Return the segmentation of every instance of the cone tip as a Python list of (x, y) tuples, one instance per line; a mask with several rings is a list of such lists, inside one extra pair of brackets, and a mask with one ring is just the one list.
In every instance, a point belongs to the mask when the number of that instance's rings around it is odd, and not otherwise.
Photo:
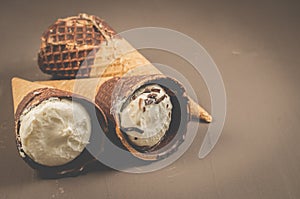
[(212, 121), (212, 116), (206, 112), (204, 112), (202, 116), (200, 112), (200, 118), (205, 120), (207, 123), (211, 123)]
[(14, 88), (17, 84), (22, 85), (25, 83), (25, 84), (28, 83), (26, 84), (31, 83), (33, 83), (29, 81), (18, 77), (13, 77), (11, 80), (12, 88)]
[(11, 80), (12, 88), (14, 86), (16, 82), (20, 81), (21, 79), (17, 77), (13, 77)]

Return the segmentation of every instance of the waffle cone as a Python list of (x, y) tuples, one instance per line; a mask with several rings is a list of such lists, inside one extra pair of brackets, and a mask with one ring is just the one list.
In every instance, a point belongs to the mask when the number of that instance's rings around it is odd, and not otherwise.
[(38, 54), (38, 63), (39, 67), (44, 73), (49, 74), (55, 77), (64, 78), (73, 78), (77, 76), (84, 77), (89, 77), (90, 70), (94, 67), (93, 65), (94, 55), (99, 45), (103, 43), (108, 39), (114, 36), (115, 32), (106, 24), (104, 20), (92, 15), (88, 15), (84, 13), (78, 14), (80, 15), (57, 20), (42, 34), (40, 50)]

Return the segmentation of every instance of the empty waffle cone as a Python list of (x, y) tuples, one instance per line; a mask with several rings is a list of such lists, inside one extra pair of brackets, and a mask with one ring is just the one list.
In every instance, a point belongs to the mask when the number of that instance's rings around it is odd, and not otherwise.
[[(66, 78), (98, 77), (107, 78), (129, 76), (148, 75), (161, 74), (161, 72), (123, 38), (117, 35), (115, 31), (106, 23), (98, 17), (92, 15), (80, 14), (78, 16), (70, 17), (58, 20), (46, 30), (42, 37), (42, 42), (39, 54), (39, 65), (42, 71), (55, 77)], [(207, 122), (211, 122), (212, 118), (206, 110), (189, 98), (190, 104), (190, 113), (193, 119), (201, 119)], [(81, 89), (76, 88), (76, 92), (86, 92)], [(88, 95), (88, 98), (93, 97)]]
[[(74, 94), (70, 92), (52, 87), (35, 83), (18, 78), (12, 78), (12, 88), (15, 116), (15, 131), (17, 147), (19, 153), (26, 163), (38, 171), (44, 177), (57, 177), (75, 175), (79, 174), (89, 164), (96, 159), (90, 154), (86, 148), (90, 143), (99, 147), (99, 152), (100, 154), (102, 144), (100, 140), (94, 136), (94, 132), (100, 131), (100, 124), (107, 123), (105, 117), (100, 108), (88, 99), (82, 96)], [(47, 104), (54, 99), (63, 100), (67, 100), (71, 102), (75, 102), (81, 105), (85, 109), (89, 116), (91, 122), (89, 142), (77, 156), (65, 163), (57, 165), (47, 164), (41, 163), (31, 151), (25, 150), (26, 143), (22, 143), (22, 136), (20, 133), (21, 126), (26, 123), (24, 117), (32, 111), (36, 110), (42, 103)], [(52, 149), (50, 144), (46, 151), (37, 144), (37, 148), (43, 149), (45, 154)], [(53, 137), (51, 133), (50, 139), (59, 139), (62, 137)]]
[(41, 70), (45, 73), (53, 76), (57, 78), (74, 78), (75, 76), (80, 77), (88, 77), (93, 64), (94, 56), (100, 44), (105, 43), (107, 39), (112, 37), (116, 34), (103, 20), (95, 16), (82, 13), (77, 16), (68, 17), (68, 18), (59, 19), (55, 22), (42, 34), (40, 50), (38, 54), (38, 64)]

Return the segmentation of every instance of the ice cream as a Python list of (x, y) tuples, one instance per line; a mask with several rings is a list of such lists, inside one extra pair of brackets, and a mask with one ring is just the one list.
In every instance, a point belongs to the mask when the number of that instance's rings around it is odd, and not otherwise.
[(125, 103), (121, 111), (120, 115), (121, 127), (122, 131), (126, 133), (130, 141), (137, 146), (142, 147), (146, 146), (151, 147), (157, 144), (162, 138), (165, 134), (169, 127), (171, 120), (172, 108), (172, 104), (170, 98), (163, 88), (158, 85), (148, 85), (137, 90), (132, 96), (129, 102)]
[(97, 94), (95, 98), (95, 103), (102, 109), (103, 113), (107, 116), (109, 128), (114, 130), (108, 132), (107, 135), (114, 144), (129, 151), (133, 156), (146, 161), (154, 161), (162, 159), (168, 156), (178, 149), (178, 147), (185, 139), (187, 123), (189, 119), (188, 108), (188, 99), (185, 90), (181, 83), (174, 79), (160, 74), (154, 75), (146, 75), (123, 77), (115, 77), (108, 80), (101, 84), (97, 90)]
[(52, 166), (57, 166), (65, 164), (73, 160), (80, 155), (89, 141), (91, 133), (91, 120), (88, 112), (80, 103), (66, 99), (61, 99), (56, 97), (52, 97), (38, 104), (37, 106), (25, 109), (20, 117), (20, 124), (19, 135), (23, 150), (30, 158), (41, 165)]

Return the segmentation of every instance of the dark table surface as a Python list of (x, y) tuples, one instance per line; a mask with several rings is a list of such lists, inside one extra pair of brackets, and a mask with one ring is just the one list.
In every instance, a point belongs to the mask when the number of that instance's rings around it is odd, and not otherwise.
[[(11, 1), (1, 2), (0, 13), (0, 36), (1, 40), (0, 71), (0, 198), (146, 198), (263, 198), (292, 198), (300, 198), (300, 135), (299, 131), (300, 111), (299, 101), (300, 65), (299, 53), (300, 49), (300, 4), (296, 1), (162, 1), (55, 1)], [(105, 19), (118, 32), (137, 27), (155, 26), (173, 29), (188, 35), (204, 46), (218, 66), (223, 78), (227, 95), (227, 115), (225, 125), (219, 141), (213, 151), (204, 159), (200, 160), (197, 156), (207, 125), (201, 124), (198, 134), (191, 147), (181, 158), (171, 165), (161, 170), (145, 174), (132, 174), (121, 172), (99, 165), (86, 174), (76, 177), (50, 180), (40, 179), (33, 170), (24, 163), (17, 153), (15, 145), (12, 98), (10, 81), (12, 77), (16, 76), (31, 80), (48, 80), (48, 76), (41, 73), (37, 66), (36, 56), (40, 43), (39, 39), (43, 31), (59, 17), (74, 15), (83, 12), (97, 15)], [(182, 72), (190, 81), (194, 87), (201, 102), (206, 107), (210, 107), (210, 100), (207, 89), (201, 77), (194, 74), (191, 66), (185, 61), (170, 53), (154, 50), (142, 50), (141, 52), (151, 61), (167, 64)]]

